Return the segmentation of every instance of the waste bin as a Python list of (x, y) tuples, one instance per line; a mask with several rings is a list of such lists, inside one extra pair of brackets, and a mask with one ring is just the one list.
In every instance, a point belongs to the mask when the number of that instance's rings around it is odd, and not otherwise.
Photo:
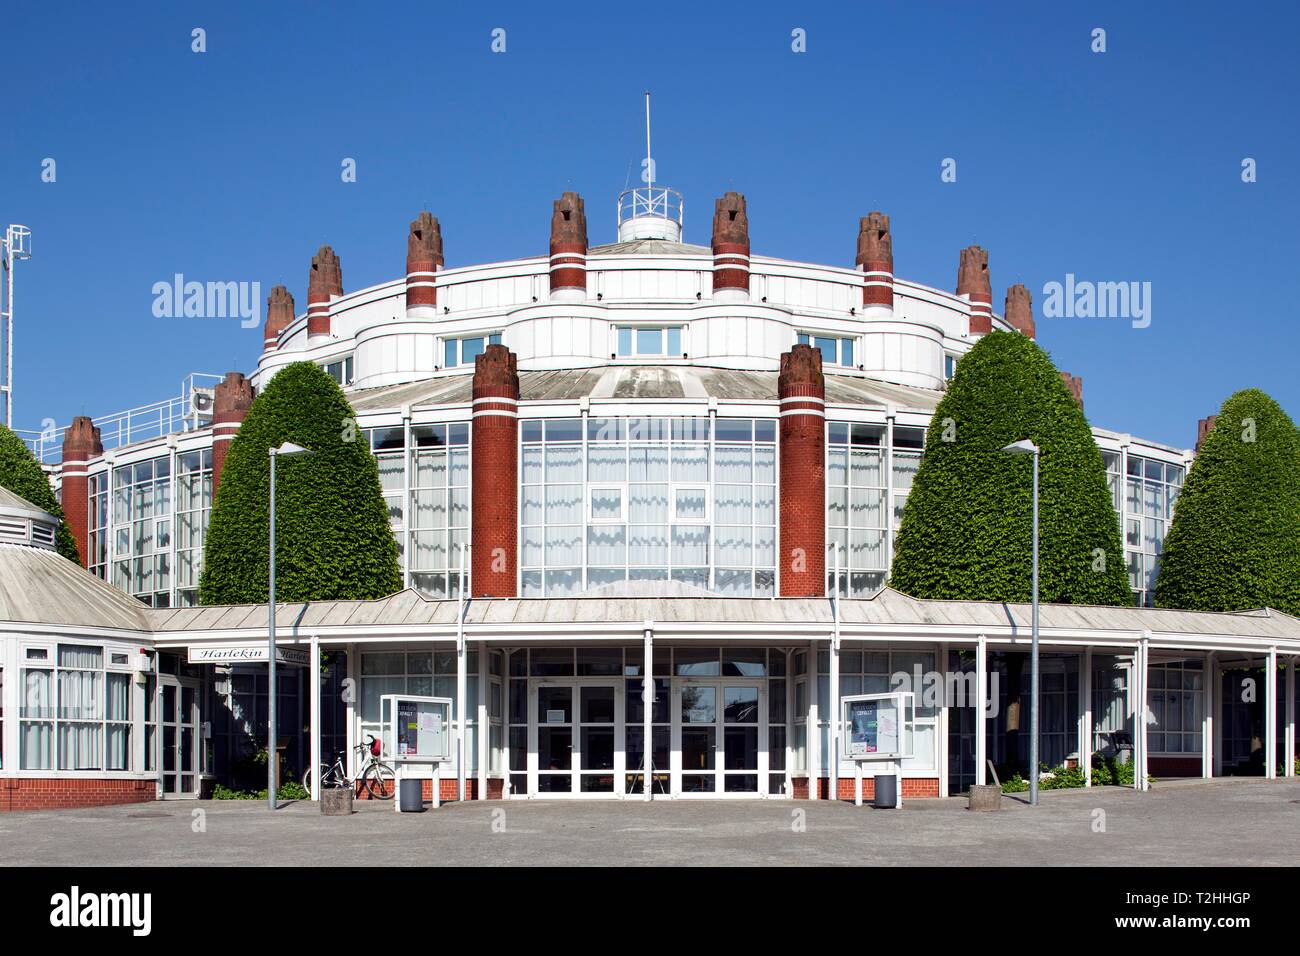
[(897, 804), (897, 795), (898, 775), (892, 774), (877, 774), (874, 778), (874, 791), (873, 808), (895, 808)]
[(401, 812), (423, 812), (422, 787), (422, 781), (418, 779), (402, 779), (399, 784), (399, 790), (398, 794), (399, 808)]

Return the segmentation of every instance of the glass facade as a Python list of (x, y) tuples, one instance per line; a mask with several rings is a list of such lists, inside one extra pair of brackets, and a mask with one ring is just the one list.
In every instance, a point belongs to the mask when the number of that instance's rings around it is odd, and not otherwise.
[(893, 541), (923, 451), (925, 432), (919, 427), (893, 426), (892, 447), (888, 444), (890, 431), (886, 425), (832, 422), (827, 425), (827, 570), (828, 592), (834, 575), (835, 545), (839, 544), (840, 594), (845, 597), (868, 598), (885, 585), (893, 549)]
[(154, 607), (195, 606), (204, 538), (212, 504), (212, 455), (210, 449), (161, 456), (89, 476), (89, 571)]
[(1127, 461), (1122, 519), (1130, 586), (1135, 595), (1135, 603), (1140, 606), (1151, 606), (1164, 542), (1185, 475), (1185, 469), (1181, 466), (1128, 454)]
[(724, 596), (773, 596), (775, 588), (776, 514), (776, 428), (774, 420), (688, 418), (535, 419), (521, 422), (521, 597), (563, 596), (619, 581), (674, 580), (704, 588)]

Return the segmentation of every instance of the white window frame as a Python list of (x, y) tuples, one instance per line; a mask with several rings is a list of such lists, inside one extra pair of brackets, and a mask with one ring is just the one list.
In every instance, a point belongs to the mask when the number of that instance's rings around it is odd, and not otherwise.
[[(627, 483), (608, 482), (586, 483), (587, 502), (586, 500), (587, 521), (598, 525), (627, 523), (629, 492)], [(596, 493), (604, 491), (617, 491), (619, 495), (619, 514), (615, 516), (596, 516), (594, 509), (594, 501)]]
[[(836, 360), (829, 363), (823, 362), (834, 367), (845, 368), (857, 368), (857, 359), (859, 352), (859, 345), (856, 336), (833, 333), (819, 333), (806, 330), (796, 331), (796, 344), (805, 344), (821, 350), (816, 344), (817, 339), (831, 339), (836, 341)], [(851, 362), (844, 363), (844, 353), (846, 342), (853, 353)]]
[[(680, 359), (683, 354), (689, 354), (686, 336), (686, 326), (682, 324), (647, 324), (641, 325), (624, 323), (611, 326), (613, 338), (611, 353), (621, 359)], [(658, 351), (653, 353), (641, 353), (636, 347), (638, 333), (651, 331), (659, 333), (660, 347)], [(669, 331), (678, 331), (680, 338), (681, 352), (668, 352)], [(626, 353), (621, 352), (619, 345), (620, 333), (626, 329), (631, 333), (630, 350)]]
[[(447, 336), (442, 338), (440, 352), (443, 362), (442, 368), (459, 368), (467, 365), (463, 358), (463, 345), (465, 341), (481, 339), (484, 343), (484, 349), (493, 344), (501, 344), (502, 333), (498, 330), (487, 332), (455, 336)], [(446, 362), (446, 354), (447, 346), (455, 342), (456, 354), (456, 361), (453, 365)]]

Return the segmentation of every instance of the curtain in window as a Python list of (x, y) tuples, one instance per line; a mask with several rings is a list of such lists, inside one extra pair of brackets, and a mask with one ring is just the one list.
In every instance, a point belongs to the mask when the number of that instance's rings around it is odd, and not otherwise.
[[(674, 482), (708, 482), (708, 450), (706, 446), (695, 446), (673, 445), (672, 450), (672, 476)], [(742, 449), (747, 464), (749, 449)], [(718, 449), (718, 455), (721, 457), (726, 449)]]
[[(882, 459), (879, 451), (854, 449), (851, 458), (851, 484), (855, 487), (883, 487)], [(898, 459), (895, 458), (895, 470), (898, 470)]]
[(131, 694), (132, 690), (130, 674), (109, 673), (107, 677), (106, 702), (106, 717), (109, 722), (106, 729), (105, 767), (109, 770), (128, 770), (130, 765)]
[(588, 527), (588, 564), (592, 567), (608, 566), (612, 565), (621, 566), (626, 563), (626, 527), (622, 525), (597, 525)]
[(715, 484), (714, 489), (714, 521), (723, 525), (749, 525), (752, 521), (753, 490), (751, 485), (733, 485)]
[(729, 483), (750, 483), (753, 479), (751, 459), (751, 448), (747, 446), (738, 448), (719, 446), (715, 452), (715, 477), (718, 482)]
[(545, 448), (546, 480), (548, 484), (564, 483), (577, 483), (583, 481), (582, 468), (582, 452), (580, 446), (549, 446)]
[(602, 482), (619, 483), (626, 481), (627, 471), (627, 451), (621, 447), (607, 448), (597, 446), (589, 449), (588, 456), (588, 481), (595, 483)]

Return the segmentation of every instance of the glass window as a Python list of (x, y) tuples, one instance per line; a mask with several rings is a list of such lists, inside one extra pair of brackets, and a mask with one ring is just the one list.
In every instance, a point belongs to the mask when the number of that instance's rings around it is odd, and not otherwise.
[(680, 357), (683, 353), (683, 338), (681, 326), (621, 326), (616, 329), (616, 354), (621, 357)]

